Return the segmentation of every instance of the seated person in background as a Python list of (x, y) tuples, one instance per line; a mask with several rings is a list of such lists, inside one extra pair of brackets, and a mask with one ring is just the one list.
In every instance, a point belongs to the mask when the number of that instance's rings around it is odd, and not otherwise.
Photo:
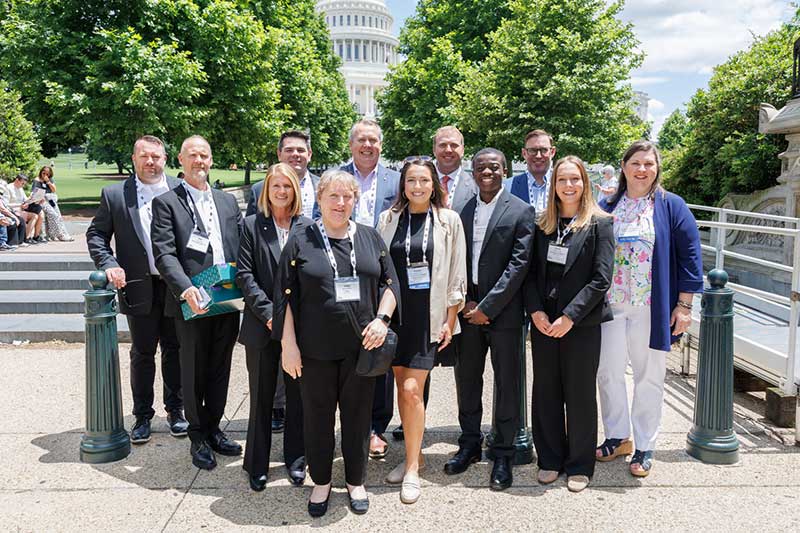
[(29, 178), (24, 174), (21, 173), (16, 176), (14, 181), (8, 186), (9, 196), (9, 204), (17, 216), (24, 220), (27, 230), (24, 242), (31, 244), (45, 242), (41, 234), (44, 217), (41, 213), (43, 207), (38, 203), (32, 203), (27, 200), (27, 196), (24, 188)]
[(56, 186), (53, 180), (53, 170), (50, 166), (45, 166), (40, 169), (38, 176), (33, 181), (31, 191), (32, 195), (37, 190), (42, 189), (45, 193), (45, 200), (40, 203), (45, 219), (46, 236), (48, 240), (61, 241), (73, 241), (74, 239), (67, 230), (57, 204)]
[(25, 243), (26, 229), (26, 225), (24, 219), (21, 215), (17, 215), (11, 208), (4, 198), (7, 193), (7, 189), (0, 187), (0, 219), (5, 218), (5, 223), (3, 224), (6, 229), (7, 235), (7, 244), (11, 246), (29, 246)]

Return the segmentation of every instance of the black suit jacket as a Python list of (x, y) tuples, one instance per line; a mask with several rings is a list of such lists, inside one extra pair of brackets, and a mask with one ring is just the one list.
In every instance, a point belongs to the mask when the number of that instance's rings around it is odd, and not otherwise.
[[(247, 346), (260, 347), (266, 346), (271, 338), (271, 333), (265, 325), (273, 316), (273, 287), (281, 252), (274, 220), (260, 212), (245, 219), (238, 256), (236, 284), (241, 289), (246, 303), (238, 342)], [(313, 224), (311, 220), (302, 216), (295, 216), (292, 220), (292, 230), (301, 229)]]
[[(558, 316), (566, 315), (573, 320), (575, 326), (593, 326), (613, 319), (613, 314), (607, 300), (606, 295), (611, 283), (615, 246), (612, 217), (594, 216), (590, 225), (573, 234), (570, 240), (567, 258), (559, 285), (556, 311)], [(547, 235), (537, 226), (535, 231), (531, 265), (525, 285), (525, 298), (528, 314), (544, 310), (546, 282), (547, 255), (549, 244), (555, 240), (555, 234)]]
[[(86, 233), (87, 245), (91, 257), (97, 269), (105, 270), (109, 268), (120, 267), (125, 270), (127, 280), (132, 281), (125, 287), (124, 296), (119, 298), (120, 312), (127, 315), (146, 315), (151, 312), (153, 291), (149, 265), (145, 248), (146, 236), (140, 222), (135, 177), (131, 176), (123, 182), (103, 188), (99, 207)], [(168, 176), (167, 183), (170, 189), (180, 186), (181, 181)], [(115, 237), (116, 253), (109, 242)]]
[[(499, 329), (522, 327), (524, 318), (522, 287), (528, 271), (535, 217), (534, 209), (505, 190), (501, 190), (497, 203), (488, 224), (481, 251), (478, 258), (473, 257), (473, 234), (474, 216), (477, 204), (477, 196), (468, 201), (461, 213), (467, 244), (468, 301), (476, 301), (480, 310), (490, 318), (492, 328)], [(472, 265), (475, 260), (479, 261), (479, 282), (476, 287), (472, 282)]]
[[(174, 298), (167, 298), (165, 305), (165, 315), (182, 318), (180, 307), (180, 295), (187, 289), (192, 286), (191, 277), (213, 266), (213, 252), (210, 244), (205, 253), (195, 251), (187, 247), (194, 228), (193, 212), (186, 188), (182, 186), (153, 199), (153, 220), (151, 226), (151, 238), (156, 266)], [(215, 205), (221, 228), (225, 261), (236, 263), (243, 220), (238, 204), (234, 196), (223, 191), (211, 188), (212, 197)]]

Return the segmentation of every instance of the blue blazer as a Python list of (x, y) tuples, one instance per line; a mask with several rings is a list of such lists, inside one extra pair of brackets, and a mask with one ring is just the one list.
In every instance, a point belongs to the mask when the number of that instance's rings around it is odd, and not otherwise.
[[(379, 163), (376, 170), (377, 187), (376, 192), (376, 200), (373, 227), (377, 227), (380, 215), (384, 211), (390, 208), (394, 203), (399, 191), (400, 174), (396, 171), (388, 169)], [(354, 162), (352, 161), (339, 168), (355, 176), (355, 169)], [(355, 218), (355, 209), (353, 215)]]
[(514, 196), (529, 204), (530, 204), (530, 198), (527, 177), (527, 172), (522, 173), (514, 176), (504, 181), (504, 187)]
[[(655, 240), (652, 262), (651, 325), (649, 345), (651, 349), (669, 351), (671, 345), (680, 338), (671, 334), (670, 322), (671, 314), (677, 303), (679, 292), (703, 293), (703, 274), (701, 244), (696, 221), (683, 199), (677, 195), (663, 190), (658, 190), (655, 194), (654, 216)], [(599, 203), (602, 209), (610, 213), (616, 206), (616, 202), (611, 204), (605, 199)]]

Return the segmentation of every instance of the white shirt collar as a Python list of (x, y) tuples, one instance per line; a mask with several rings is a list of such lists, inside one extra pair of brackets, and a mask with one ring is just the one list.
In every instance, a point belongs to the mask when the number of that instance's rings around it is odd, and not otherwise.
[[(543, 185), (547, 185), (549, 183), (551, 176), (553, 166), (551, 161), (550, 165), (544, 176), (543, 181)], [(529, 169), (526, 169), (527, 178), (529, 182), (534, 181), (535, 183), (535, 179)]]
[(476, 196), (478, 204), (476, 205), (487, 207), (496, 205), (501, 194), (503, 190), (502, 187), (495, 195), (493, 199), (489, 202), (488, 203), (484, 202), (481, 198), (480, 193)]
[(157, 182), (151, 184), (145, 183), (140, 179), (137, 174), (135, 177), (137, 188), (150, 189), (155, 190), (159, 190), (167, 186), (166, 179), (166, 175), (162, 174)]
[(209, 185), (205, 191), (202, 191), (193, 186), (187, 181), (182, 182), (194, 199), (200, 199), (208, 197), (211, 195), (211, 188)]

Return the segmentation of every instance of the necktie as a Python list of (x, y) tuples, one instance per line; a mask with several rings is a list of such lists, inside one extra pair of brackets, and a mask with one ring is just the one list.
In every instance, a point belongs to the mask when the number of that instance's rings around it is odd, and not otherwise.
[(441, 180), (442, 185), (444, 194), (444, 204), (448, 207), (450, 207), (449, 190), (449, 183), (451, 179), (449, 175), (444, 175)]

